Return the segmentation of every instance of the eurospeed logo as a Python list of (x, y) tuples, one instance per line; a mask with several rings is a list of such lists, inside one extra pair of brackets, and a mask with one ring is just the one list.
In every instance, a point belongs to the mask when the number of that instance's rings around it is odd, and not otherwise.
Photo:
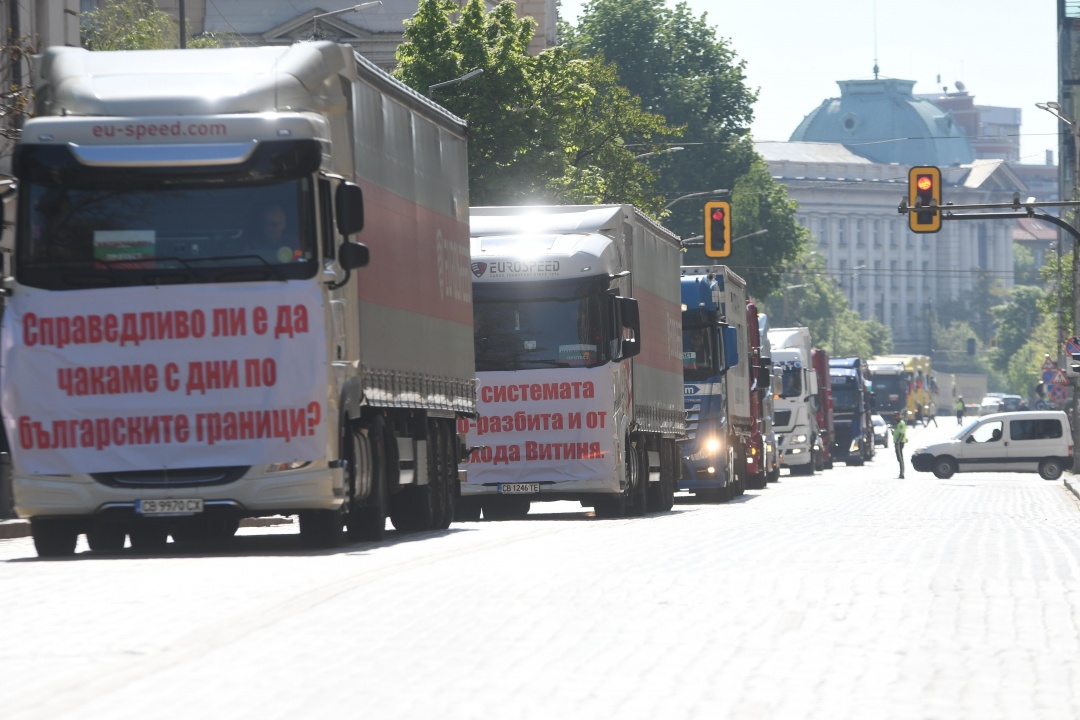
[(487, 263), (478, 261), (471, 264), (471, 269), (473, 273), (477, 278), (482, 277), (488, 266)]
[(121, 137), (133, 139), (137, 141), (147, 138), (182, 137), (225, 137), (229, 134), (227, 125), (220, 123), (192, 122), (184, 123), (180, 121), (172, 122), (146, 123), (103, 124), (95, 125), (91, 128), (92, 135), (96, 138), (110, 138)]
[(557, 275), (562, 267), (559, 260), (514, 261), (494, 261), (489, 263), (479, 262), (473, 262), (472, 269), (475, 276), (479, 277), (486, 271), (491, 278), (530, 277)]

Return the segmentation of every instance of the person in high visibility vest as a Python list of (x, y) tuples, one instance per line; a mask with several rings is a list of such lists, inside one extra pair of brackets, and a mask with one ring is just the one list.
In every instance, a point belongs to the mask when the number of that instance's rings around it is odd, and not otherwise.
[(961, 396), (957, 398), (955, 406), (957, 423), (959, 425), (961, 425), (965, 407), (963, 397)]
[(903, 453), (903, 449), (907, 439), (907, 428), (906, 423), (900, 412), (896, 411), (894, 415), (895, 424), (893, 430), (893, 439), (895, 451), (899, 466), (899, 479), (905, 478), (905, 467)]

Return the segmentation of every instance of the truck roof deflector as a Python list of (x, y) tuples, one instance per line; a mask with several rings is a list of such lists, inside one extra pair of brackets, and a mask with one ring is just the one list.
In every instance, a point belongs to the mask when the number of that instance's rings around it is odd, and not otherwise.
[(257, 142), (253, 140), (239, 143), (147, 145), (106, 146), (69, 144), (70, 149), (80, 163), (87, 166), (108, 167), (147, 167), (163, 165), (178, 166), (238, 165), (249, 159), (257, 146)]

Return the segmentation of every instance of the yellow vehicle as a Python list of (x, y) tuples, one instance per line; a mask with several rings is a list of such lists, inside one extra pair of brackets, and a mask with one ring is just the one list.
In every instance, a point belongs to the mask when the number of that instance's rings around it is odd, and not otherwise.
[(906, 399), (905, 418), (908, 423), (927, 422), (936, 412), (936, 408), (934, 398), (936, 386), (936, 381), (933, 375), (930, 356), (921, 355), (889, 355), (876, 358), (874, 360), (889, 360), (901, 363), (904, 367), (904, 374), (908, 386)]

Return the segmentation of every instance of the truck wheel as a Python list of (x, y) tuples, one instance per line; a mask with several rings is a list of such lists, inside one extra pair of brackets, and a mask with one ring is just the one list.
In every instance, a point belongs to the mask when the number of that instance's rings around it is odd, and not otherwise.
[(432, 430), (435, 426), (434, 421), (429, 421), (425, 426), (427, 449), (427, 484), (422, 486), (409, 486), (391, 498), (390, 511), (391, 520), (396, 529), (406, 532), (428, 531), (436, 528), (441, 521), (444, 510), (443, 479), (440, 475), (438, 458), (440, 454), (438, 444), (439, 432)]
[(458, 522), (478, 522), (481, 518), (482, 505), (478, 498), (469, 497), (459, 499), (456, 507), (454, 520)]
[(90, 548), (93, 552), (112, 553), (120, 552), (124, 547), (127, 537), (127, 533), (123, 526), (115, 523), (98, 523), (85, 534)]
[(457, 474), (457, 465), (454, 449), (457, 439), (453, 421), (440, 420), (435, 422), (440, 426), (439, 437), (442, 499), (443, 513), (441, 520), (437, 525), (437, 529), (448, 529), (454, 519), (460, 490)]
[(531, 508), (531, 501), (526, 498), (516, 497), (495, 497), (485, 499), (482, 504), (484, 519), (494, 521), (514, 520), (524, 518)]
[(311, 549), (331, 549), (341, 546), (345, 538), (345, 513), (343, 508), (335, 510), (311, 510), (299, 512), (301, 544), (305, 547)]
[(644, 515), (647, 510), (647, 498), (649, 481), (648, 476), (648, 458), (643, 439), (639, 439), (639, 445), (628, 444), (627, 453), (627, 472), (629, 483), (629, 494), (626, 506), (626, 515), (636, 517)]
[(675, 489), (677, 482), (675, 475), (679, 467), (679, 460), (675, 440), (662, 439), (660, 445), (660, 479), (658, 483), (649, 483), (648, 508), (650, 512), (668, 512), (673, 508)]
[(368, 428), (367, 440), (369, 444), (371, 460), (371, 491), (367, 499), (353, 507), (346, 519), (347, 533), (351, 541), (383, 541), (385, 534), (385, 527), (388, 510), (388, 492), (386, 476), (386, 440), (384, 426), (381, 418), (377, 418)]
[(1063, 467), (1060, 461), (1055, 458), (1049, 458), (1042, 461), (1039, 466), (1039, 473), (1042, 478), (1046, 480), (1056, 480), (1062, 475)]
[(167, 526), (155, 523), (138, 524), (130, 529), (129, 534), (132, 549), (141, 553), (151, 553), (160, 552), (168, 546), (169, 530)]
[(59, 557), (70, 556), (74, 554), (79, 534), (76, 525), (70, 520), (60, 519), (32, 518), (31, 523), (31, 531), (35, 548), (39, 557)]
[(933, 472), (936, 477), (940, 479), (948, 479), (956, 472), (957, 468), (956, 462), (950, 457), (946, 456), (942, 456), (934, 459), (933, 466)]

